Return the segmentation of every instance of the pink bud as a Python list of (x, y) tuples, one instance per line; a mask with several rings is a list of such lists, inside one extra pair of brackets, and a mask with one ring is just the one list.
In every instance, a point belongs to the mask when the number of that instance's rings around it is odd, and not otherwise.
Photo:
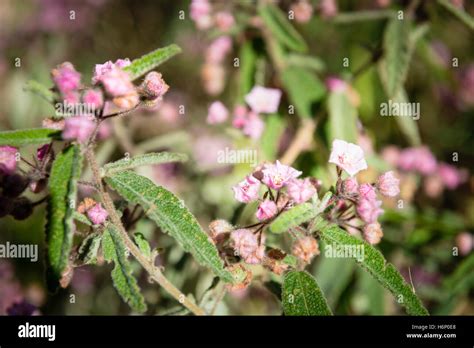
[(81, 143), (85, 143), (89, 138), (92, 134), (95, 128), (95, 123), (92, 117), (84, 116), (75, 116), (66, 119), (64, 129), (62, 133), (63, 139), (68, 140), (76, 140)]
[(257, 236), (247, 229), (238, 229), (231, 233), (231, 238), (236, 255), (240, 257), (247, 263), (252, 264), (256, 264), (261, 263), (264, 256), (264, 245), (259, 246), (259, 244)]
[(14, 147), (10, 146), (0, 146), (0, 173), (2, 173), (8, 175), (12, 174), (15, 172), (17, 163), (16, 159), (16, 155), (18, 151), (18, 149)]
[(206, 63), (218, 64), (222, 62), (227, 54), (229, 53), (232, 47), (232, 41), (231, 37), (227, 36), (221, 36), (212, 42), (209, 46), (206, 51)]
[(245, 203), (248, 203), (257, 199), (259, 194), (260, 185), (261, 185), (260, 181), (252, 176), (247, 176), (246, 179), (241, 182), (232, 188), (234, 192), (234, 196), (237, 201)]
[(313, 257), (320, 254), (318, 243), (316, 239), (310, 236), (306, 236), (296, 240), (292, 248), (292, 254), (301, 260), (306, 263), (310, 263)]
[(364, 153), (361, 147), (352, 143), (349, 143), (343, 140), (335, 139), (332, 144), (332, 150), (330, 155), (329, 162), (335, 164), (347, 172), (351, 176), (353, 176), (362, 170), (367, 169), (367, 164), (364, 157)]
[(274, 201), (269, 200), (267, 199), (262, 202), (258, 207), (256, 214), (257, 219), (261, 221), (269, 219), (276, 215), (277, 211), (277, 207)]
[(106, 73), (100, 76), (98, 80), (104, 87), (107, 94), (113, 97), (117, 97), (126, 95), (135, 92), (135, 87), (131, 82), (128, 73), (118, 68), (114, 67), (113, 69)]
[(325, 81), (327, 87), (330, 92), (338, 93), (347, 91), (347, 83), (343, 80), (339, 78), (335, 77), (327, 77)]
[(423, 175), (428, 175), (432, 174), (436, 171), (437, 165), (436, 159), (430, 150), (425, 146), (420, 147), (415, 147), (404, 149), (400, 154), (398, 161), (398, 165), (402, 170), (409, 171), (414, 171), (419, 173)]
[(265, 128), (265, 124), (263, 120), (256, 114), (253, 112), (249, 112), (245, 123), (242, 130), (243, 134), (251, 138), (252, 139), (259, 139), (263, 133), (263, 132)]
[(250, 93), (245, 96), (245, 100), (252, 110), (253, 111), (258, 114), (263, 113), (273, 113), (277, 111), (282, 93), (279, 89), (266, 88), (261, 86), (254, 86)]
[(87, 210), (87, 215), (88, 217), (94, 225), (98, 225), (103, 224), (106, 220), (108, 216), (108, 212), (104, 209), (100, 203), (97, 203), (91, 208)]
[(215, 14), (215, 21), (216, 25), (220, 30), (225, 32), (229, 30), (234, 26), (235, 22), (233, 15), (229, 12), (225, 11), (222, 11)]
[(277, 159), (276, 164), (266, 164), (262, 171), (264, 176), (263, 177), (262, 182), (272, 189), (279, 189), (286, 185), (290, 181), (296, 178), (303, 173), (291, 167), (281, 164)]
[(246, 107), (243, 105), (237, 105), (234, 109), (234, 117), (232, 123), (233, 127), (240, 129), (244, 127), (247, 122), (247, 115), (248, 111)]
[(320, 5), (321, 16), (324, 18), (330, 18), (336, 16), (338, 12), (338, 8), (337, 5), (336, 0), (321, 0)]
[(89, 89), (84, 92), (82, 99), (84, 103), (88, 105), (95, 110), (100, 110), (104, 104), (104, 100), (102, 92), (99, 90)]
[(360, 185), (358, 190), (360, 199), (376, 200), (376, 193), (374, 187), (370, 184), (365, 183), (365, 184)]
[(162, 74), (154, 71), (148, 73), (145, 78), (141, 86), (141, 90), (147, 97), (151, 99), (160, 98), (168, 91), (169, 87), (162, 78)]
[(208, 29), (212, 24), (212, 19), (210, 15), (212, 9), (211, 5), (208, 0), (192, 0), (190, 6), (190, 16), (192, 20), (196, 23), (196, 26), (200, 29)]
[(294, 179), (288, 182), (287, 187), (287, 192), (290, 197), (294, 203), (299, 204), (305, 202), (311, 198), (316, 194), (316, 189), (309, 178), (303, 179)]
[(459, 170), (454, 166), (444, 163), (440, 163), (438, 167), (438, 173), (443, 183), (447, 188), (452, 190), (455, 189), (464, 182), (465, 182), (467, 178), (467, 174), (464, 170)]
[(78, 90), (80, 86), (80, 82), (81, 76), (79, 72), (77, 72), (72, 64), (68, 62), (64, 62), (55, 69), (52, 70), (51, 75), (52, 73), (52, 78), (58, 90), (64, 95), (70, 92)]
[(225, 70), (222, 65), (218, 64), (210, 63), (205, 63), (202, 68), (201, 73), (201, 77), (203, 81), (205, 92), (211, 95), (217, 95), (223, 91), (225, 84)]
[(50, 144), (46, 144), (44, 145), (43, 145), (37, 149), (37, 158), (40, 162), (44, 160), (46, 156), (50, 149)]
[(368, 200), (370, 199), (363, 199), (358, 202), (357, 208), (357, 212), (361, 219), (365, 222), (369, 224), (374, 223), (377, 221), (379, 215), (383, 213), (383, 211), (380, 207), (382, 202), (374, 199)]
[(373, 245), (378, 244), (383, 236), (383, 232), (379, 223), (375, 222), (364, 226), (363, 233), (364, 231), (364, 239), (369, 243)]
[(400, 189), (399, 186), (400, 180), (394, 176), (394, 175), (393, 171), (388, 171), (382, 175), (378, 178), (377, 187), (381, 194), (385, 196), (391, 197), (395, 197), (396, 196), (400, 193)]
[(228, 118), (229, 112), (228, 110), (223, 103), (219, 101), (214, 101), (210, 106), (208, 111), (207, 120), (206, 120), (208, 124), (214, 124), (223, 123)]
[(124, 59), (118, 59), (114, 64), (112, 61), (108, 61), (103, 64), (96, 64), (94, 70), (92, 81), (93, 85), (94, 84), (98, 83), (101, 77), (116, 68), (120, 68), (121, 69), (131, 64), (130, 60), (128, 58)]
[(126, 110), (131, 109), (136, 106), (139, 102), (139, 97), (135, 90), (130, 93), (119, 97), (117, 97), (113, 98), (113, 103), (118, 107)]
[(456, 243), (459, 249), (460, 254), (463, 255), (468, 255), (474, 247), (474, 239), (473, 235), (468, 232), (464, 232), (459, 234), (456, 236)]
[(358, 185), (357, 179), (352, 177), (344, 180), (343, 179), (342, 186), (342, 192), (346, 195), (350, 196), (352, 195), (356, 195), (358, 192), (359, 185)]
[(295, 20), (300, 23), (304, 23), (308, 22), (311, 18), (313, 13), (313, 9), (310, 3), (306, 0), (299, 0), (299, 1), (291, 5), (291, 10), (293, 11)]

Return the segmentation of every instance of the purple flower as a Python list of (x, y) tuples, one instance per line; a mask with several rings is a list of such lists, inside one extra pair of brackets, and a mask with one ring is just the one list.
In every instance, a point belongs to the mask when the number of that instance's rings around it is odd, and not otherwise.
[(15, 172), (17, 163), (16, 159), (16, 155), (18, 151), (18, 149), (14, 147), (10, 146), (0, 146), (0, 173), (6, 174), (7, 175), (11, 174)]

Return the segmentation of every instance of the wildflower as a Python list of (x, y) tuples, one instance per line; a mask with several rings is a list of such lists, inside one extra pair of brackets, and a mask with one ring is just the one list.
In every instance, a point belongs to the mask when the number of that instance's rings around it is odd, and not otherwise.
[(353, 176), (362, 170), (367, 169), (367, 164), (364, 157), (364, 153), (361, 147), (352, 143), (349, 143), (343, 140), (335, 139), (332, 144), (332, 150), (330, 156), (329, 162), (335, 164), (347, 172), (351, 176)]
[(225, 69), (219, 64), (207, 63), (202, 66), (201, 72), (201, 77), (203, 81), (205, 91), (211, 95), (216, 95), (220, 93), (224, 89), (225, 83)]
[(228, 117), (229, 113), (228, 109), (227, 109), (223, 103), (219, 101), (214, 101), (210, 106), (208, 110), (207, 120), (207, 123), (212, 124), (216, 124), (224, 122)]
[(379, 223), (375, 222), (376, 223), (371, 223), (366, 225), (363, 229), (364, 239), (369, 243), (373, 245), (378, 244), (383, 236), (383, 232)]
[(81, 143), (85, 143), (89, 138), (92, 134), (95, 128), (95, 123), (91, 117), (83, 116), (75, 116), (66, 119), (64, 127), (62, 134), (63, 139), (68, 140), (76, 140)]
[(269, 219), (276, 215), (277, 211), (277, 207), (274, 201), (269, 200), (267, 199), (262, 202), (258, 207), (256, 214), (257, 219), (261, 221)]
[(276, 164), (266, 164), (262, 170), (263, 174), (262, 182), (272, 189), (279, 189), (286, 185), (290, 181), (296, 178), (303, 173), (291, 167), (281, 164), (277, 159)]
[(360, 199), (365, 199), (372, 200), (376, 199), (376, 193), (374, 187), (370, 184), (365, 183), (365, 184), (360, 185), (358, 190)]
[(321, 0), (320, 6), (321, 16), (324, 18), (330, 18), (336, 16), (338, 12), (338, 9), (337, 4), (335, 0)]
[(357, 212), (361, 219), (365, 222), (369, 224), (376, 222), (379, 215), (383, 213), (383, 211), (380, 207), (382, 202), (374, 199), (361, 199), (357, 205)]
[(234, 196), (237, 201), (245, 203), (256, 200), (258, 197), (261, 182), (252, 176), (247, 176), (245, 180), (236, 185), (232, 188), (234, 192)]
[(287, 185), (287, 192), (289, 196), (294, 203), (299, 204), (305, 202), (311, 198), (316, 194), (316, 190), (309, 177), (304, 179), (295, 179), (290, 181)]
[(378, 178), (377, 187), (381, 194), (385, 196), (391, 197), (395, 197), (396, 196), (400, 193), (400, 189), (399, 186), (400, 180), (394, 176), (394, 175), (393, 171), (388, 171), (382, 175)]
[(108, 216), (108, 214), (106, 210), (105, 210), (99, 202), (92, 207), (87, 210), (87, 215), (88, 217), (94, 225), (98, 225), (103, 224), (106, 220)]
[(264, 245), (259, 245), (257, 236), (252, 233), (249, 229), (239, 229), (231, 232), (231, 240), (232, 240), (235, 253), (240, 257), (247, 263), (252, 264), (257, 264), (261, 262), (264, 256)]
[(316, 239), (310, 236), (306, 236), (296, 240), (292, 248), (292, 252), (295, 256), (301, 260), (306, 263), (310, 263), (313, 257), (320, 254), (318, 243)]
[(18, 150), (17, 148), (10, 146), (0, 146), (0, 174), (12, 174), (16, 169), (17, 162), (16, 159), (17, 154)]
[(80, 86), (80, 82), (81, 76), (79, 72), (77, 72), (72, 64), (68, 62), (64, 62), (51, 72), (52, 78), (57, 88), (61, 94), (65, 95), (70, 92), (78, 90)]
[(245, 100), (252, 110), (253, 111), (258, 114), (261, 113), (273, 113), (277, 111), (282, 93), (279, 89), (266, 88), (261, 86), (254, 86), (250, 93), (245, 96)]

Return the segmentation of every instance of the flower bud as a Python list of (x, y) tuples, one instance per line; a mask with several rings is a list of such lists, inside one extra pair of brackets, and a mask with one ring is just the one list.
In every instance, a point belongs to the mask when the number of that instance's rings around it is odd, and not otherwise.
[(64, 62), (51, 72), (53, 80), (57, 88), (61, 93), (61, 94), (66, 95), (70, 92), (78, 90), (80, 86), (80, 82), (81, 76), (79, 72), (77, 72), (72, 64), (68, 62)]
[(379, 215), (383, 213), (383, 211), (380, 207), (382, 202), (374, 199), (372, 200), (367, 199), (363, 199), (359, 201), (356, 209), (358, 214), (363, 221), (369, 224), (374, 223), (377, 221)]
[(87, 215), (88, 217), (94, 225), (99, 225), (103, 224), (106, 220), (108, 216), (108, 213), (99, 202), (92, 207), (87, 210)]
[(383, 236), (383, 232), (379, 223), (375, 222), (367, 225), (363, 228), (364, 239), (369, 243), (373, 245), (378, 244)]
[(287, 191), (289, 196), (294, 203), (298, 204), (303, 203), (307, 201), (313, 197), (316, 193), (316, 189), (308, 177), (304, 179), (295, 179), (291, 181), (287, 184)]
[(395, 197), (396, 196), (400, 193), (400, 189), (399, 186), (400, 180), (394, 176), (394, 175), (393, 171), (388, 171), (379, 177), (377, 183), (377, 187), (381, 194), (385, 196), (391, 197)]
[(222, 234), (231, 232), (234, 229), (232, 225), (228, 222), (225, 220), (221, 219), (219, 220), (215, 220), (210, 223), (209, 228), (209, 233), (212, 239), (214, 240), (218, 237), (217, 236)]
[(278, 211), (275, 202), (267, 199), (261, 203), (260, 204), (257, 210), (256, 215), (257, 219), (261, 221), (267, 220), (271, 218), (276, 215), (277, 211)]
[(236, 255), (242, 258), (246, 263), (253, 264), (260, 264), (264, 256), (264, 246), (259, 244), (257, 237), (250, 230), (246, 229), (239, 229), (231, 232), (231, 239), (233, 243), (234, 250)]
[(342, 193), (348, 196), (352, 196), (357, 194), (358, 192), (358, 188), (359, 186), (357, 181), (356, 178), (350, 177), (352, 178), (350, 178), (343, 180), (341, 188), (342, 189)]
[(370, 184), (364, 183), (366, 184), (361, 184), (358, 189), (360, 199), (375, 200), (376, 198), (376, 193), (374, 187)]
[(295, 241), (292, 250), (293, 255), (297, 257), (301, 260), (306, 263), (310, 263), (313, 257), (320, 254), (318, 243), (316, 239), (310, 236), (306, 236)]
[(206, 120), (208, 124), (216, 124), (224, 122), (228, 118), (229, 112), (228, 110), (223, 103), (219, 101), (214, 101), (210, 106), (208, 110), (208, 114)]
[(94, 89), (90, 89), (86, 91), (85, 91), (82, 97), (83, 102), (91, 107), (94, 111), (99, 110), (103, 107), (104, 103), (104, 98), (102, 92), (99, 90)]
[(148, 73), (145, 78), (140, 87), (141, 91), (145, 97), (145, 98), (149, 99), (153, 99), (162, 98), (164, 94), (168, 91), (169, 87), (162, 78), (162, 74), (155, 71), (151, 71), (153, 72)]
[(139, 97), (135, 90), (129, 94), (118, 97), (113, 98), (113, 103), (118, 107), (126, 110), (131, 109), (136, 106), (139, 102)]

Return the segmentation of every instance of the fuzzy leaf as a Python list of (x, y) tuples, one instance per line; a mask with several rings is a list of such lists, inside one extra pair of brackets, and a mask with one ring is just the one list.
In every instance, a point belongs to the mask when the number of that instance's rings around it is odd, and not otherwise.
[(323, 98), (325, 94), (325, 88), (323, 83), (310, 71), (304, 68), (295, 66), (290, 66), (284, 70), (281, 77), (283, 85), (288, 92), (290, 101), (295, 107), (300, 117), (309, 118), (313, 116), (313, 106)]
[(0, 132), (0, 145), (20, 146), (34, 144), (39, 145), (49, 143), (54, 139), (59, 139), (61, 132), (57, 130), (44, 128), (36, 128), (34, 129), (26, 129), (16, 130), (10, 131)]
[(148, 258), (150, 258), (152, 253), (151, 250), (151, 248), (148, 242), (142, 233), (138, 232), (137, 231), (134, 235), (134, 240), (137, 245), (142, 253), (142, 254)]
[(162, 230), (168, 233), (177, 240), (180, 245), (187, 251), (191, 252), (198, 262), (202, 265), (211, 268), (219, 277), (228, 282), (233, 282), (232, 274), (224, 269), (223, 263), (214, 244), (212, 243), (207, 235), (201, 228), (195, 217), (191, 214), (182, 201), (173, 194), (162, 187), (155, 185), (152, 181), (147, 178), (130, 171), (124, 171), (113, 175), (105, 179), (107, 183), (123, 197), (130, 202), (141, 205), (149, 218), (153, 220)]
[(132, 270), (126, 254), (126, 248), (118, 232), (114, 226), (110, 224), (104, 233), (103, 238), (103, 249), (104, 257), (108, 262), (114, 262), (114, 267), (111, 274), (114, 286), (124, 301), (129, 304), (131, 308), (140, 313), (146, 312), (146, 304), (135, 279), (132, 274)]
[(136, 79), (154, 69), (172, 57), (181, 52), (181, 48), (175, 44), (171, 44), (171, 45), (161, 48), (155, 50), (139, 58), (132, 61), (131, 65), (124, 68), (125, 71), (128, 72), (132, 80)]
[(327, 315), (332, 315), (332, 312), (328, 305), (324, 296), (315, 279), (311, 275), (304, 271), (290, 271), (285, 275), (283, 283), (282, 302), (284, 313), (288, 316), (304, 316)]
[(82, 162), (82, 158), (79, 147), (75, 145), (71, 145), (66, 148), (58, 155), (53, 163), (48, 183), (49, 191), (49, 196), (47, 210), (46, 240), (48, 249), (47, 256), (47, 264), (48, 286), (53, 292), (56, 288), (59, 280), (68, 263), (68, 260), (72, 245), (74, 229), (73, 222), (77, 190), (77, 181), (81, 172)]
[(123, 159), (104, 165), (101, 171), (101, 176), (109, 176), (121, 171), (132, 169), (139, 166), (148, 165), (153, 165), (174, 162), (183, 162), (188, 160), (188, 156), (186, 154), (163, 152), (157, 153), (150, 153), (136, 156), (131, 158), (127, 158)]
[(337, 226), (324, 221), (319, 216), (314, 227), (318, 230), (322, 240), (329, 245), (346, 247), (351, 246), (361, 248), (364, 252), (364, 257), (361, 259), (354, 259), (357, 263), (372, 275), (383, 286), (388, 289), (399, 303), (406, 308), (407, 313), (411, 315), (428, 315), (427, 311), (424, 307), (420, 300), (393, 265), (387, 262), (381, 253), (375, 248), (366, 242), (351, 235)]
[(78, 251), (79, 259), (83, 261), (84, 264), (96, 264), (98, 251), (100, 247), (102, 240), (103, 235), (97, 232), (94, 232), (85, 237), (82, 242), (80, 246)]
[(329, 140), (330, 144), (335, 139), (341, 139), (349, 142), (356, 143), (357, 135), (357, 128), (356, 124), (357, 120), (357, 112), (354, 106), (350, 102), (346, 94), (342, 92), (334, 92), (329, 95), (328, 104), (329, 122), (328, 126)]
[(297, 205), (289, 210), (282, 213), (271, 223), (269, 227), (271, 232), (276, 233), (283, 233), (308, 221), (315, 217), (317, 212), (314, 206), (310, 203), (305, 203)]
[(93, 225), (91, 221), (89, 220), (87, 216), (83, 214), (78, 212), (79, 211), (75, 211), (74, 210), (73, 215), (74, 220), (78, 221), (88, 226), (92, 226)]
[(259, 7), (258, 11), (264, 23), (279, 42), (289, 49), (300, 52), (305, 52), (308, 48), (305, 41), (288, 20), (284, 13), (274, 4), (266, 4)]
[(59, 97), (52, 90), (37, 81), (33, 80), (29, 80), (23, 89), (26, 91), (31, 92), (39, 96), (45, 100), (50, 103), (52, 103)]

